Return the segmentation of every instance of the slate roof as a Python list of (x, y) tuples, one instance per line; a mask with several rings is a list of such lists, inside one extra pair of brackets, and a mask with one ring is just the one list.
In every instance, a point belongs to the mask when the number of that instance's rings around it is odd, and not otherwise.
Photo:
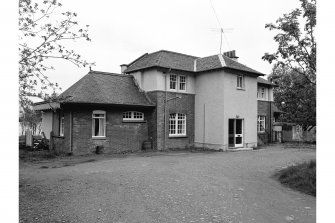
[(149, 54), (147, 53), (145, 54), (128, 65), (128, 68), (124, 71), (127, 73), (147, 68), (152, 67), (157, 67), (171, 68), (186, 71), (193, 71), (194, 69), (194, 60), (198, 58), (196, 57), (179, 53), (162, 50)]
[(185, 71), (194, 72), (199, 72), (222, 68), (228, 68), (243, 71), (249, 72), (255, 74), (259, 76), (263, 74), (236, 61), (224, 55), (219, 54), (201, 58), (199, 57), (193, 56), (165, 50), (161, 50), (150, 54), (146, 53), (134, 61), (130, 63), (124, 73), (129, 73), (148, 68), (153, 67), (159, 67), (168, 68)]
[(277, 86), (277, 85), (261, 77), (258, 77), (257, 80), (258, 83), (267, 85), (276, 86)]
[(78, 103), (101, 104), (127, 105), (150, 106), (154, 106), (154, 105), (145, 94), (145, 92), (140, 91), (138, 87), (136, 86), (132, 76), (128, 75), (121, 74), (117, 74), (95, 71), (90, 71), (90, 72), (70, 87), (60, 95), (60, 98), (66, 98), (65, 103)]

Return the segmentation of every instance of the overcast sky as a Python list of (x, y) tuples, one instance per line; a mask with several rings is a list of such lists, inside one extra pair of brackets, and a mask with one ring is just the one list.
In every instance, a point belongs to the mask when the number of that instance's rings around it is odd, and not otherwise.
[[(84, 1), (72, 0), (70, 1), (61, 1), (64, 5), (58, 10), (67, 11), (73, 11), (78, 13), (78, 20), (81, 25), (90, 25), (89, 32), (92, 42), (83, 41), (69, 42), (68, 45), (81, 53), (86, 60), (96, 62), (96, 66), (91, 69), (108, 72), (120, 73), (120, 64), (129, 63), (145, 53), (154, 52), (163, 49), (201, 57), (218, 54), (220, 46), (220, 32), (212, 29), (219, 29), (220, 25), (212, 9), (210, 0), (143, 0), (139, 1), (131, 0), (114, 1), (108, 0)], [(299, 6), (299, 0), (255, 0), (251, 1), (243, 0), (212, 0), (212, 4), (222, 27), (232, 29), (227, 31), (223, 40), (223, 51), (236, 50), (240, 62), (250, 67), (266, 74), (270, 73), (272, 65), (261, 59), (265, 52), (274, 52), (277, 46), (273, 39), (274, 33), (264, 28), (266, 23), (273, 22), (280, 16)], [(68, 62), (54, 61), (55, 70), (47, 73), (51, 81), (59, 83), (64, 91), (88, 72), (89, 68), (79, 68)]]

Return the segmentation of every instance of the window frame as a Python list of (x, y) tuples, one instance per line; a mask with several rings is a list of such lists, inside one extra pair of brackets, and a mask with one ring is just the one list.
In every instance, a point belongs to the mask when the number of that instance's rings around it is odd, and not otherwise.
[[(92, 138), (105, 138), (106, 136), (106, 111), (100, 110), (94, 110), (92, 113)], [(99, 120), (99, 125), (101, 124), (100, 120), (104, 120), (102, 121), (103, 125), (103, 135), (94, 135), (95, 131), (94, 132), (95, 128), (95, 124), (96, 120)], [(97, 117), (94, 115), (104, 115), (101, 117)], [(100, 125), (99, 128), (100, 130)]]
[[(170, 74), (169, 77), (169, 89), (172, 90), (177, 91), (178, 79), (178, 75), (174, 74)], [(176, 88), (171, 88), (171, 84), (174, 83), (174, 87)], [(172, 77), (175, 77), (175, 80), (173, 81), (172, 82)]]
[[(257, 131), (258, 133), (262, 133), (266, 132), (266, 116), (262, 115), (258, 115), (257, 124)], [(261, 125), (263, 121), (263, 130), (261, 129)]]
[[(179, 92), (186, 92), (187, 90), (187, 77), (186, 75), (170, 74), (169, 75), (169, 84), (168, 88), (170, 91)], [(185, 86), (184, 87), (184, 89), (181, 88), (181, 85)], [(172, 86), (173, 84), (175, 88), (171, 88)], [(175, 80), (172, 80), (173, 77), (175, 77)], [(184, 80), (185, 81), (181, 81), (182, 77)]]
[[(257, 92), (257, 98), (259, 99), (266, 100), (266, 88), (264, 87), (258, 87)], [(261, 91), (264, 90), (264, 92)]]
[(63, 114), (60, 118), (59, 132), (59, 136), (64, 137), (64, 119), (65, 119)]
[[(144, 114), (143, 112), (133, 111), (126, 111), (124, 112), (123, 113), (123, 121), (129, 122), (130, 121), (144, 121)], [(124, 118), (125, 114), (129, 114), (130, 112), (130, 118), (125, 118), (125, 116)], [(143, 117), (139, 118), (136, 118), (135, 116), (140, 114)]]
[(187, 119), (186, 114), (182, 113), (171, 113), (169, 116), (169, 137), (183, 137), (187, 136)]
[[(187, 84), (186, 80), (186, 76), (184, 75), (178, 75), (178, 90), (184, 92), (186, 92), (186, 82)], [(184, 84), (184, 89), (181, 89), (181, 84)], [(184, 82), (181, 81), (181, 78), (184, 78)]]
[[(237, 86), (236, 84), (237, 89), (245, 89), (245, 78), (243, 74), (237, 74), (236, 78), (237, 77), (236, 82)], [(239, 79), (240, 81), (240, 86), (239, 83)]]

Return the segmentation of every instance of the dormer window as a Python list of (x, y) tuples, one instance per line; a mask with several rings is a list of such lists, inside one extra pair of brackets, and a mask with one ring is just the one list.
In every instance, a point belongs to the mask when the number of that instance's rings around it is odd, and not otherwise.
[(123, 115), (123, 121), (143, 121), (144, 119), (144, 114), (142, 112), (132, 111), (126, 111), (128, 112), (124, 112)]

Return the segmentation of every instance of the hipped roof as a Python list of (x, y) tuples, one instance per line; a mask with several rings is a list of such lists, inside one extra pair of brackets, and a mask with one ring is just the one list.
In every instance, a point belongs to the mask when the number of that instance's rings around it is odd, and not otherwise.
[(90, 71), (90, 72), (74, 84), (60, 95), (60, 98), (65, 98), (64, 103), (78, 103), (103, 104), (126, 105), (153, 106), (154, 105), (143, 91), (140, 90), (138, 86), (136, 86), (135, 82), (132, 76), (128, 75), (110, 73), (104, 72), (94, 71)]
[(165, 68), (185, 71), (192, 72), (200, 72), (223, 68), (228, 68), (236, 70), (248, 72), (254, 74), (258, 76), (265, 76), (261, 73), (224, 55), (220, 54), (202, 58), (198, 57), (165, 50), (161, 50), (150, 54), (146, 53), (134, 61), (130, 63), (124, 73), (129, 73), (153, 67), (160, 67)]

